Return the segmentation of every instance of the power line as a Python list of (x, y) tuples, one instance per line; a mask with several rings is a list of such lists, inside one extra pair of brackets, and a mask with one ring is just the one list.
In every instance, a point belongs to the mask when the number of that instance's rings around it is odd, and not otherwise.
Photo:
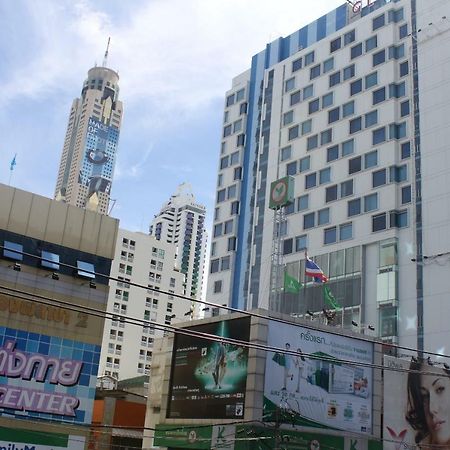
[[(109, 275), (83, 269), (83, 272), (98, 276), (114, 281), (128, 284), (128, 285), (155, 292), (191, 302), (198, 303), (216, 308), (227, 310), (232, 313), (240, 313), (248, 316), (280, 323), (298, 326), (306, 329), (315, 331), (318, 329), (313, 326), (308, 324), (291, 322), (287, 320), (262, 314), (252, 311), (241, 310), (230, 306), (222, 305), (207, 301), (191, 298), (183, 295), (157, 289), (130, 281), (126, 281)], [(17, 250), (7, 248), (8, 251), (55, 264), (55, 262), (40, 256)], [(387, 343), (376, 341), (382, 345), (394, 349), (399, 349), (417, 353), (417, 348), (402, 346), (395, 344)], [(422, 351), (422, 353), (429, 355), (446, 358), (450, 358), (450, 355), (443, 354), (429, 351)], [(373, 343), (375, 339), (370, 339), (360, 336), (347, 336), (358, 340)], [(60, 262), (58, 265), (79, 271), (78, 267)], [(332, 329), (326, 331), (326, 333), (337, 336), (343, 336), (342, 334)], [(0, 249), (5, 249), (6, 246), (0, 245)]]
[[(48, 302), (63, 305), (65, 309), (77, 312), (82, 312), (94, 316), (110, 320), (116, 320), (120, 318), (122, 322), (146, 328), (153, 328), (157, 330), (180, 334), (216, 342), (222, 342), (238, 346), (269, 352), (279, 353), (294, 356), (298, 356), (298, 352), (293, 350), (261, 344), (254, 343), (231, 338), (218, 336), (211, 334), (194, 330), (191, 328), (178, 328), (174, 326), (148, 322), (141, 319), (119, 315), (91, 307), (71, 304), (67, 302), (50, 298), (45, 296), (16, 289), (0, 285), (1, 293), (9, 295), (13, 297), (50, 306), (55, 306)], [(379, 364), (362, 362), (343, 359), (339, 359), (340, 362), (355, 366), (366, 367), (374, 369), (397, 371), (398, 372), (411, 372), (420, 373), (428, 375), (439, 375), (435, 372), (428, 372), (420, 370), (398, 368), (396, 367), (387, 367)], [(335, 362), (335, 358), (322, 355), (317, 355), (309, 353), (303, 353), (303, 356), (313, 360), (317, 360), (329, 362)]]

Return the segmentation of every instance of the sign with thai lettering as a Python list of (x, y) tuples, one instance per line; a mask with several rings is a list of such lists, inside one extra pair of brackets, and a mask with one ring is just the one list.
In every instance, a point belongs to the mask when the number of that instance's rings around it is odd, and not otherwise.
[(85, 438), (82, 436), (54, 433), (50, 433), (46, 431), (33, 431), (20, 429), (4, 428), (0, 428), (0, 450), (62, 450), (66, 449), (75, 450), (84, 450)]
[[(369, 364), (373, 362), (373, 344), (366, 341), (309, 329), (299, 326), (269, 322), (268, 346), (279, 348), (280, 352), (269, 352), (266, 361), (264, 396), (264, 419), (268, 421), (279, 420), (304, 426), (331, 428), (370, 434), (372, 430), (372, 369), (363, 365), (355, 365), (351, 362)], [(283, 351), (293, 352), (292, 355)]]
[(6, 408), (10, 417), (13, 410), (22, 417), (30, 415), (34, 417), (49, 418), (55, 419), (55, 415), (65, 421), (69, 420), (78, 423), (90, 423), (91, 419), (100, 351), (100, 347), (91, 344), (4, 327), (0, 327), (0, 416)]

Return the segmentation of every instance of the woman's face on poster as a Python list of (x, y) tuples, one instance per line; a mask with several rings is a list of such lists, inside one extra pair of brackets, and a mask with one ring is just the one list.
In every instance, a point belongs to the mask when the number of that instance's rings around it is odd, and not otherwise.
[(422, 375), (420, 388), (425, 409), (425, 413), (427, 424), (432, 442), (440, 445), (450, 443), (450, 377), (441, 369), (432, 368), (433, 372), (442, 372), (442, 375)]

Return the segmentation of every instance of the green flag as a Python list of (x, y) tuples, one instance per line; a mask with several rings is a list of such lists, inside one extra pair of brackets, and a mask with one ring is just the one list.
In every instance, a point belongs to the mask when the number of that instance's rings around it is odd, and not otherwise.
[(286, 272), (284, 274), (284, 289), (286, 293), (298, 294), (299, 293), (302, 286), (300, 282), (298, 280), (291, 276)]
[(323, 289), (324, 299), (332, 308), (336, 309), (340, 309), (342, 308), (333, 295), (331, 291), (328, 287), (324, 285)]

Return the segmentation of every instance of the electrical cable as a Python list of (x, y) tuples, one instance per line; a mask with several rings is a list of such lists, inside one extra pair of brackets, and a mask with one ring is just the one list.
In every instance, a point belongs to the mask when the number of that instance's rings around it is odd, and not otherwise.
[[(19, 290), (0, 285), (0, 294), (5, 294), (17, 298), (50, 306), (55, 306), (47, 302), (53, 302), (63, 306), (65, 309), (77, 312), (82, 312), (94, 316), (110, 320), (116, 320), (119, 316), (122, 322), (142, 327), (147, 327), (176, 334), (180, 334), (216, 342), (222, 342), (238, 346), (269, 352), (279, 353), (294, 356), (298, 356), (298, 351), (263, 344), (259, 344), (226, 337), (222, 337), (207, 333), (194, 330), (191, 328), (178, 328), (174, 326), (148, 322), (141, 319), (126, 317), (91, 307), (71, 304), (62, 300), (58, 300), (37, 294)], [(427, 375), (442, 375), (442, 374), (420, 370), (407, 369), (396, 367), (387, 367), (379, 364), (341, 359), (339, 362), (354, 366), (365, 367), (375, 369), (402, 372), (421, 373)], [(317, 355), (309, 353), (303, 353), (303, 356), (312, 360), (318, 360), (328, 362), (334, 362), (335, 358), (322, 355)], [(19, 294), (29, 295), (28, 297)], [(42, 300), (35, 300), (37, 298)]]
[[(254, 311), (248, 311), (228, 306), (221, 305), (208, 301), (191, 298), (183, 295), (157, 289), (130, 281), (125, 281), (109, 275), (83, 269), (83, 272), (89, 273), (93, 275), (102, 277), (114, 281), (128, 284), (135, 287), (156, 292), (159, 294), (163, 294), (191, 302), (198, 303), (221, 309), (225, 309), (232, 313), (238, 313), (257, 318), (304, 328), (309, 330), (316, 331), (315, 327), (306, 323), (302, 324), (258, 313)], [(380, 342), (380, 344), (388, 348), (405, 350), (416, 353), (419, 351), (415, 348), (395, 344)], [(56, 264), (52, 260), (21, 251), (7, 248), (11, 252), (16, 253)], [(443, 354), (424, 350), (421, 353), (449, 359), (450, 355)], [(371, 343), (376, 342), (374, 339), (370, 339), (360, 336), (348, 336), (354, 339)], [(78, 267), (71, 265), (59, 262), (59, 265), (78, 271)], [(323, 332), (337, 336), (343, 336), (338, 332), (331, 329)], [(0, 249), (5, 249), (5, 246), (0, 245)]]

